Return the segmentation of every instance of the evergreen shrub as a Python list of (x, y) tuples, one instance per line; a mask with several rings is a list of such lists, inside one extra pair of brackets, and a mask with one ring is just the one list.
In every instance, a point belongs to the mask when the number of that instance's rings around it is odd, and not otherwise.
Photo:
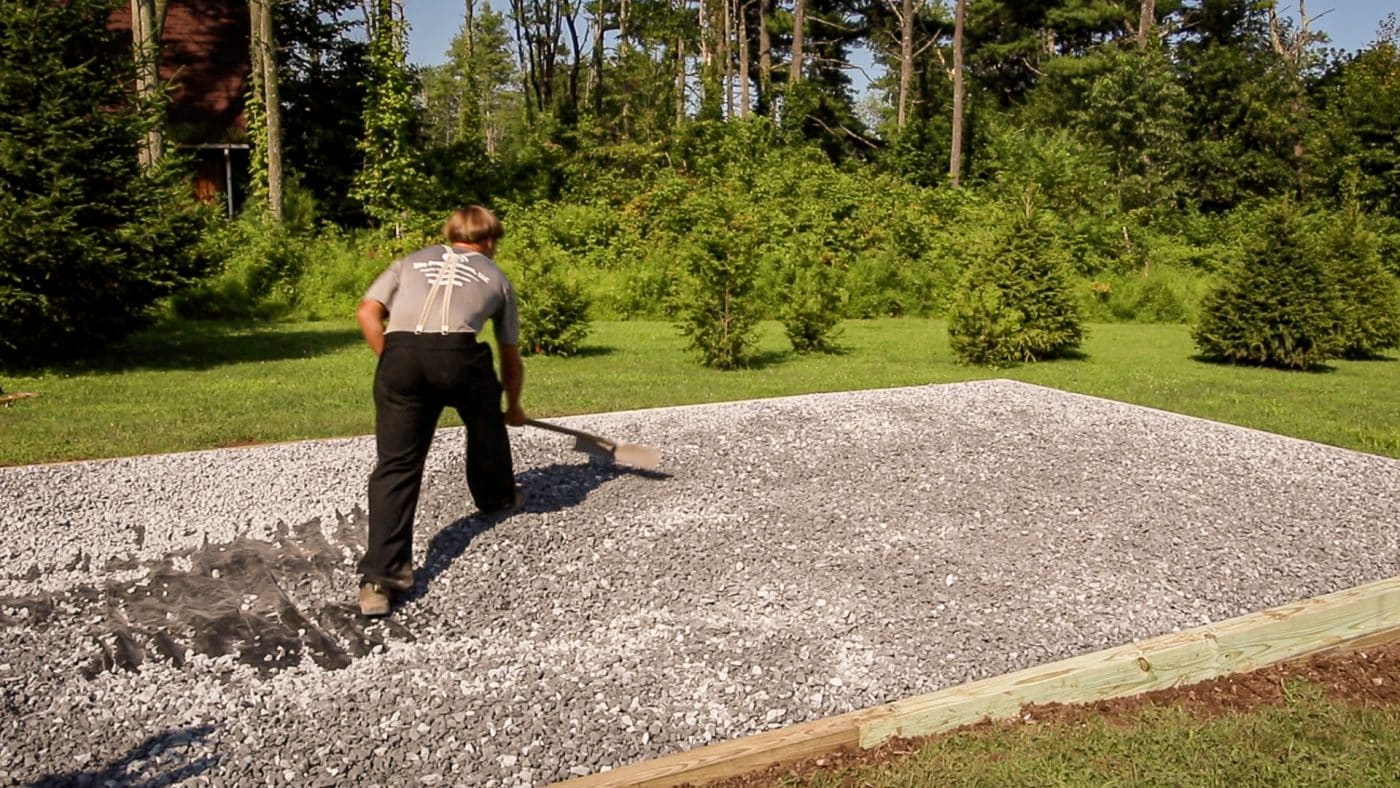
[(70, 0), (61, 3), (0, 0), (0, 248), (0, 365), (37, 363), (97, 351), (148, 322), (156, 313), (157, 302), (200, 277), (209, 265), (194, 246), (211, 210), (198, 204), (189, 188), (187, 163), (170, 155), (151, 168), (141, 168), (136, 154), (145, 132), (162, 120), (161, 102), (138, 102), (132, 95), (133, 64), (130, 45), (106, 29), (112, 4), (106, 0)]
[(1046, 251), (1053, 247), (1044, 220), (1032, 210), (1007, 219), (986, 243), (974, 249), (965, 273), (953, 297), (948, 327), (953, 353), (964, 363), (994, 365), (1040, 360), (1063, 355), (1078, 347), (1082, 338), (1078, 305), (1069, 289), (1062, 263)]
[(1327, 262), (1328, 272), (1338, 297), (1338, 333), (1342, 356), (1349, 359), (1375, 358), (1383, 351), (1400, 345), (1400, 288), (1395, 277), (1382, 266), (1380, 260), (1380, 238), (1366, 226), (1360, 212), (1353, 210), (1340, 217), (1329, 213), (1318, 214), (1323, 224), (1314, 235), (1320, 242), (1316, 252)]
[(1383, 267), (1394, 276), (1400, 277), (1400, 216), (1374, 215), (1370, 217), (1370, 224), (1378, 236), (1378, 253)]
[(1283, 204), (1264, 211), (1252, 237), (1247, 240), (1240, 263), (1227, 273), (1219, 287), (1208, 296), (1202, 308), (1202, 317), (1193, 332), (1194, 342), (1205, 358), (1230, 362), (1305, 370), (1339, 354), (1342, 348), (1338, 328), (1338, 308), (1333, 284), (1322, 259), (1305, 244), (1295, 209)]
[(750, 363), (756, 338), (754, 334), (761, 313), (754, 296), (758, 277), (750, 217), (736, 212), (735, 197), (717, 189), (698, 193), (689, 201), (689, 212), (697, 232), (678, 253), (682, 269), (682, 280), (673, 303), (681, 333), (689, 339), (688, 348), (699, 352), (702, 365), (723, 370), (745, 367)]
[(557, 247), (538, 247), (520, 254), (511, 279), (517, 294), (521, 329), (520, 348), (526, 354), (565, 356), (576, 354), (590, 331), (590, 322), (588, 317), (589, 301), (582, 287), (565, 272), (570, 256)]
[(835, 350), (835, 340), (840, 336), (841, 294), (837, 286), (838, 275), (833, 266), (832, 256), (828, 253), (824, 258), (820, 257), (812, 264), (789, 266), (786, 281), (781, 288), (783, 298), (777, 312), (793, 350), (800, 354)]

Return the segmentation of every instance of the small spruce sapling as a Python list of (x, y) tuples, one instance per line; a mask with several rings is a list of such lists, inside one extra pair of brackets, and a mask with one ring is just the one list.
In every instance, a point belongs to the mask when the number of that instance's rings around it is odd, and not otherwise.
[(1328, 270), (1337, 295), (1340, 354), (1347, 359), (1365, 359), (1378, 357), (1385, 350), (1400, 346), (1400, 288), (1395, 277), (1385, 270), (1380, 260), (1380, 238), (1365, 226), (1363, 214), (1353, 205), (1340, 220), (1328, 222), (1328, 229), (1320, 235), (1322, 253), (1328, 261)]
[(693, 234), (681, 254), (683, 278), (674, 306), (678, 313), (678, 328), (689, 340), (688, 348), (700, 352), (702, 365), (723, 370), (745, 367), (751, 362), (759, 313), (754, 291), (757, 283), (757, 264), (752, 246), (744, 236), (749, 224), (746, 217), (736, 216), (721, 197), (700, 197), (696, 210), (708, 219), (694, 226), (721, 230), (701, 230)]
[(523, 255), (526, 259), (515, 282), (521, 322), (521, 351), (528, 354), (567, 356), (577, 353), (591, 328), (588, 316), (589, 301), (582, 287), (564, 276), (562, 270), (567, 254), (555, 248), (546, 247), (532, 250)]
[(1321, 258), (1304, 243), (1295, 209), (1285, 204), (1268, 209), (1260, 225), (1246, 241), (1243, 258), (1204, 303), (1201, 318), (1192, 335), (1203, 356), (1210, 359), (1291, 369), (1308, 369), (1341, 353), (1337, 299), (1334, 287)]
[(976, 250), (955, 293), (948, 320), (951, 346), (958, 360), (971, 364), (1000, 365), (1059, 357), (1077, 348), (1083, 338), (1079, 311), (1062, 266), (1051, 252), (1055, 242), (1030, 206), (1002, 225), (988, 243)]

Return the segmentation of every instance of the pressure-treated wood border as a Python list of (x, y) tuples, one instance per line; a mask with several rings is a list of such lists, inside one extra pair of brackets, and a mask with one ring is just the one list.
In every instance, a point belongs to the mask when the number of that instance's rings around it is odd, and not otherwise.
[(22, 399), (37, 398), (40, 394), (28, 392), (18, 392), (16, 393), (0, 395), (0, 406), (9, 407), (15, 402)]
[(1231, 673), (1244, 672), (1287, 660), (1344, 647), (1378, 643), (1400, 635), (1400, 581), (1397, 577), (1189, 630), (1076, 657), (850, 713), (779, 729), (564, 782), (572, 788), (596, 786), (669, 786), (710, 781), (847, 747), (873, 748), (894, 736), (908, 737), (933, 734), (982, 720), (1011, 717), (1027, 704), (1087, 702), (1198, 682)]

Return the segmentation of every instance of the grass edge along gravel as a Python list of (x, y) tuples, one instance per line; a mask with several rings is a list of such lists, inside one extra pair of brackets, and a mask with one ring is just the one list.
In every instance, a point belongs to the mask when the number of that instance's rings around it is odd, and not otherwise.
[(1020, 786), (1295, 785), (1389, 786), (1400, 772), (1400, 641), (1357, 651), (1319, 655), (1180, 687), (1089, 704), (1024, 707), (1020, 718), (978, 724), (927, 737), (892, 740), (870, 751), (843, 751), (718, 781), (714, 788), (770, 788), (778, 786), (893, 788), (952, 785)]
[[(1295, 372), (1207, 363), (1196, 359), (1186, 325), (1098, 324), (1090, 326), (1081, 357), (1000, 369), (963, 366), (952, 358), (943, 320), (897, 318), (843, 322), (839, 349), (835, 353), (794, 354), (776, 322), (760, 325), (757, 363), (747, 369), (720, 373), (700, 366), (672, 325), (659, 322), (598, 322), (580, 354), (569, 358), (531, 357), (526, 360), (526, 409), (536, 418), (824, 392), (1007, 378), (1204, 418), (1400, 459), (1400, 364), (1392, 358), (1370, 361), (1338, 361), (1321, 371)], [(370, 434), (374, 428), (370, 390), (374, 361), (350, 321), (281, 324), (170, 323), (132, 338), (98, 361), (0, 377), (5, 391), (31, 391), (42, 395), (0, 409), (0, 466), (161, 453), (263, 443)], [(448, 412), (442, 426), (459, 423)]]

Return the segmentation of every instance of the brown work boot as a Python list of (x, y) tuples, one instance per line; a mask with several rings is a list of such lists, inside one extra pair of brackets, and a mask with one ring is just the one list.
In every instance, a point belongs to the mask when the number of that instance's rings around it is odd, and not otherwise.
[(387, 589), (379, 583), (371, 582), (365, 582), (360, 585), (358, 600), (362, 615), (369, 617), (378, 617), (388, 615), (391, 605), (391, 598)]

